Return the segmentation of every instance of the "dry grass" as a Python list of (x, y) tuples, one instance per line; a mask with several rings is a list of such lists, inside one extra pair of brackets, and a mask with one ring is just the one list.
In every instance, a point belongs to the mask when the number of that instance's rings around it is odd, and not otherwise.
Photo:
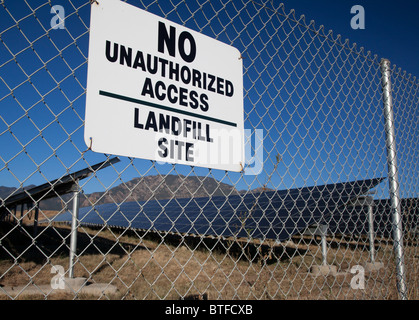
[[(100, 298), (121, 299), (178, 299), (186, 296), (207, 294), (210, 299), (398, 299), (396, 286), (395, 271), (391, 245), (381, 241), (376, 259), (385, 263), (383, 270), (365, 273), (365, 290), (351, 289), (352, 274), (345, 271), (355, 265), (368, 261), (368, 250), (357, 242), (329, 239), (328, 263), (336, 265), (340, 274), (336, 276), (322, 276), (314, 277), (310, 272), (311, 265), (321, 263), (321, 252), (317, 242), (306, 242), (304, 238), (294, 239), (296, 246), (253, 243), (246, 246), (246, 242), (220, 241), (213, 240), (206, 242), (199, 238), (193, 240), (180, 237), (160, 236), (130, 232), (105, 229), (82, 228), (79, 232), (79, 249), (80, 257), (75, 267), (75, 276), (88, 278), (92, 282), (113, 284), (119, 289), (117, 294)], [(31, 283), (38, 285), (49, 284), (53, 275), (51, 271), (51, 265), (62, 265), (66, 270), (68, 265), (68, 240), (69, 229), (65, 226), (58, 226), (42, 230), (36, 246), (20, 243), (26, 250), (15, 246), (6, 253), (1, 251), (0, 270), (0, 285), (5, 286), (16, 286)], [(409, 299), (418, 299), (418, 265), (417, 246), (406, 246), (406, 270), (409, 277)], [(62, 295), (46, 295), (47, 299), (98, 299), (90, 296), (61, 294)], [(19, 258), (15, 260), (10, 259), (10, 253)], [(15, 230), (6, 237), (15, 240), (12, 235)]]

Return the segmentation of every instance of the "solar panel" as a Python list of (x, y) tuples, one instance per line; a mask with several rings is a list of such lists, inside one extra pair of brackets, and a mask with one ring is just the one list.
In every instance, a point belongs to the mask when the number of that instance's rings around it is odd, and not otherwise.
[[(79, 209), (79, 219), (81, 224), (90, 225), (104, 225), (120, 227), (211, 236), (238, 237), (249, 237), (263, 239), (287, 240), (293, 235), (303, 230), (310, 225), (324, 222), (331, 217), (333, 212), (343, 207), (351, 199), (367, 192), (381, 182), (383, 178), (374, 179), (278, 191), (272, 191), (242, 195), (223, 196), (161, 200), (125, 202), (121, 204), (110, 203)], [(56, 217), (53, 221), (60, 222), (71, 222), (71, 212), (66, 212)]]
[(105, 168), (120, 161), (116, 156), (114, 158), (101, 162), (89, 167), (48, 182), (41, 185), (24, 190), (6, 197), (4, 203), (4, 207), (10, 208), (29, 203), (37, 202), (72, 192), (75, 190), (75, 185), (78, 180), (84, 179), (93, 173)]

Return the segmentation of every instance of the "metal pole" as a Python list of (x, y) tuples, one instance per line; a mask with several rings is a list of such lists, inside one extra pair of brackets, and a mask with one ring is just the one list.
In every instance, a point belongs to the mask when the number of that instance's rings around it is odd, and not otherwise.
[(321, 234), (321, 239), (322, 257), (322, 263), (323, 265), (327, 265), (327, 244), (326, 239), (327, 225), (319, 225), (319, 227)]
[(24, 208), (24, 204), (21, 204), (21, 206), (20, 219), (18, 219), (18, 225), (21, 226), (22, 226), (23, 214)]
[(390, 61), (386, 59), (381, 59), (380, 68), (382, 76), (381, 80), (383, 95), (385, 126), (386, 139), (387, 157), (388, 170), (389, 188), (391, 204), (393, 229), (393, 243), (396, 261), (397, 278), (397, 282), (400, 298), (404, 300), (407, 299), (407, 291), (405, 273), (403, 239), (401, 214), (400, 195), (396, 149), (395, 132), (395, 128), (393, 112), (392, 99), (391, 90), (392, 92), (390, 74), (391, 72)]
[(79, 188), (78, 181), (76, 181), (75, 185), (75, 189), (73, 199), (73, 203), (72, 220), (71, 227), (70, 250), (69, 273), (69, 278), (74, 278), (74, 268), (77, 246), (77, 233), (78, 223), (79, 201)]
[(374, 264), (375, 262), (375, 256), (374, 237), (374, 233), (373, 208), (371, 203), (368, 204), (368, 208), (369, 228), (369, 233), (370, 251), (370, 255), (371, 263)]
[(33, 237), (35, 237), (37, 236), (38, 228), (39, 209), (39, 203), (35, 203), (35, 213), (34, 217), (33, 232)]

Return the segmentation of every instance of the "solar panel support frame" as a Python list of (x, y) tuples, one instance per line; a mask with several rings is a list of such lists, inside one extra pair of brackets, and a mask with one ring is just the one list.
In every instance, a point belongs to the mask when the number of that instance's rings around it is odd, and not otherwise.
[(321, 243), (322, 261), (322, 265), (326, 266), (327, 264), (327, 243), (326, 238), (328, 226), (324, 224), (320, 224), (318, 227), (319, 232), (320, 230), (321, 238)]
[(369, 229), (369, 233), (370, 253), (370, 259), (372, 264), (375, 264), (375, 248), (374, 241), (375, 243), (374, 226), (374, 221), (373, 208), (371, 204), (369, 206), (368, 204), (368, 209)]
[(33, 231), (33, 237), (36, 237), (38, 232), (38, 228), (39, 214), (39, 205), (37, 202), (35, 205), (35, 210), (34, 219), (33, 228), (32, 233)]
[[(88, 167), (60, 178), (32, 188), (13, 195), (5, 201), (4, 207), (14, 209), (14, 217), (17, 217), (16, 213), (17, 205), (21, 205), (21, 217), (22, 219), (24, 207), (25, 203), (29, 211), (29, 206), (34, 205), (35, 213), (32, 233), (32, 237), (36, 238), (38, 232), (39, 212), (39, 207), (40, 201), (59, 195), (73, 192), (73, 204), (71, 228), (70, 239), (69, 266), (69, 278), (74, 278), (74, 267), (77, 251), (78, 218), (79, 208), (79, 194), (81, 190), (80, 188), (79, 181), (88, 177), (93, 173), (107, 167), (120, 161), (119, 157), (115, 157)], [(21, 225), (21, 219), (17, 223)]]
[(368, 234), (369, 238), (370, 256), (371, 263), (374, 264), (375, 262), (375, 248), (374, 244), (375, 240), (374, 227), (374, 219), (373, 208), (374, 202), (373, 197), (369, 196), (360, 196), (350, 201), (349, 206), (356, 207), (364, 207), (366, 206), (368, 210)]
[(74, 268), (75, 260), (77, 252), (77, 244), (78, 224), (79, 202), (79, 197), (80, 187), (77, 179), (74, 185), (75, 191), (74, 189), (73, 206), (72, 215), (71, 230), (70, 243), (69, 266), (69, 278), (74, 278)]

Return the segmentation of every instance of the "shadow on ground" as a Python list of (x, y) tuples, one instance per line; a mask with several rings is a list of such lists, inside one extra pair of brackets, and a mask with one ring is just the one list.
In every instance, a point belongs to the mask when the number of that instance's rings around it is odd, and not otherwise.
[[(0, 222), (0, 260), (7, 260), (42, 263), (54, 256), (58, 256), (65, 257), (69, 255), (70, 245), (70, 229), (56, 226), (52, 227), (38, 226), (37, 231), (37, 235), (33, 237), (34, 231), (32, 226), (20, 226), (10, 222)], [(118, 239), (112, 240), (96, 235), (94, 237), (79, 231), (77, 239), (77, 254), (115, 254), (122, 256), (135, 249), (145, 249), (145, 247), (135, 245), (119, 241)]]

